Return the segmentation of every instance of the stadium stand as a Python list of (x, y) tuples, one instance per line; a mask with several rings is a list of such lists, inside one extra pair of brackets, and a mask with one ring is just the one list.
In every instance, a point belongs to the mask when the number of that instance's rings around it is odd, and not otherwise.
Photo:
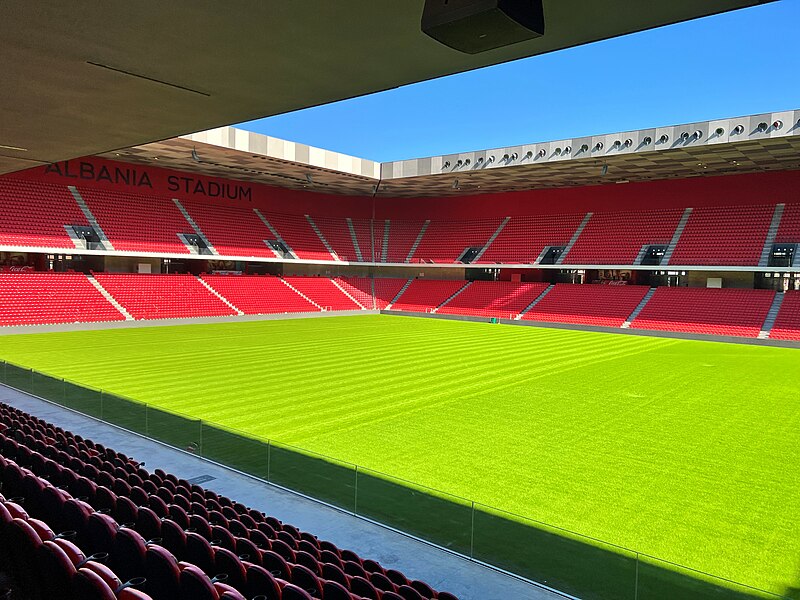
[(757, 337), (760, 332), (775, 296), (775, 291), (769, 290), (660, 287), (631, 324), (631, 328), (748, 337)]
[(441, 305), (465, 286), (467, 282), (460, 280), (434, 280), (414, 279), (394, 304), (390, 305), (389, 309), (398, 311), (429, 312)]
[(332, 248), (338, 259), (342, 261), (355, 262), (359, 261), (358, 254), (355, 249), (352, 236), (349, 229), (346, 218), (342, 217), (314, 217), (313, 219), (316, 225), (325, 239)]
[(800, 204), (787, 204), (784, 209), (779, 229), (775, 241), (777, 243), (796, 243), (800, 244)]
[(703, 207), (694, 209), (681, 236), (669, 262), (670, 265), (724, 265), (739, 266), (758, 265), (774, 211), (774, 205), (752, 206)]
[(530, 310), (523, 315), (522, 319), (534, 321), (570, 323), (609, 327), (621, 327), (650, 289), (645, 286), (613, 285), (587, 285), (557, 284)]
[(264, 314), (306, 312), (319, 312), (319, 308), (284, 283), (280, 277), (255, 275), (210, 275), (204, 274), (201, 278), (216, 291), (244, 313), (253, 315)]
[(384, 310), (389, 306), (395, 297), (400, 293), (403, 288), (411, 280), (396, 278), (374, 278), (376, 310)]
[(188, 318), (206, 316), (224, 316), (237, 314), (233, 310), (204, 286), (196, 276), (185, 274), (164, 275), (160, 274), (126, 274), (94, 273), (95, 278), (110, 295), (118, 302), (136, 319)]
[(68, 225), (89, 226), (86, 218), (66, 187), (42, 183), (3, 178), (0, 181), (0, 245), (71, 249), (76, 248), (63, 226)]
[(586, 214), (573, 214), (571, 215), (550, 215), (520, 216), (512, 217), (489, 247), (476, 262), (481, 263), (492, 263), (525, 264), (532, 263), (537, 260), (547, 246), (566, 246)]
[(294, 252), (299, 259), (330, 261), (334, 259), (308, 221), (305, 216), (277, 214), (264, 212), (264, 216)]
[(285, 281), (313, 302), (321, 307), (325, 310), (360, 310), (364, 308), (357, 303), (354, 299), (350, 297), (329, 278), (321, 277), (285, 276)]
[(769, 339), (786, 340), (800, 340), (800, 291), (789, 291), (784, 294), (783, 301), (775, 322), (769, 335)]
[(465, 221), (431, 221), (428, 226), (414, 254), (412, 262), (455, 263), (464, 253), (466, 249), (472, 247), (483, 248), (501, 223), (501, 219), (475, 220)]
[(514, 319), (537, 298), (549, 285), (545, 283), (532, 283), (480, 281), (472, 281), (464, 291), (438, 309), (437, 313), (481, 316)]
[(274, 258), (276, 254), (266, 245), (265, 240), (274, 239), (274, 235), (251, 209), (222, 205), (212, 205), (194, 201), (183, 200), (182, 204), (215, 249), (221, 255), (263, 257)]
[(368, 309), (373, 309), (375, 304), (373, 289), (372, 279), (365, 277), (337, 277), (333, 280), (360, 304)]
[[(351, 219), (363, 261), (368, 262), (380, 262), (380, 251), (381, 247), (378, 238), (378, 230), (375, 231), (375, 242), (373, 245), (373, 237), (372, 233), (373, 221), (366, 219)], [(376, 228), (382, 223), (376, 222)]]
[(116, 250), (188, 254), (190, 249), (179, 239), (178, 234), (193, 233), (193, 229), (171, 199), (154, 196), (146, 196), (88, 188), (80, 188), (79, 192)]
[(0, 273), (0, 325), (5, 326), (81, 322), (117, 321), (125, 319), (122, 315), (90, 282), (86, 275), (79, 273)]
[[(414, 262), (415, 255), (411, 252), (417, 239), (422, 232), (425, 225), (425, 221), (410, 221), (391, 219), (390, 223), (386, 259), (381, 262), (397, 263)], [(425, 235), (423, 232), (423, 240)]]
[[(437, 592), (423, 582), (409, 579), (398, 571), (383, 566), (226, 497), (158, 469), (152, 472), (131, 458), (45, 422), (4, 404), (0, 404), (0, 477), (6, 497), (23, 500), (25, 508), (0, 496), (0, 549), (15, 578), (29, 589), (45, 593), (44, 597), (71, 600), (272, 600), (363, 600), (457, 600), (451, 593)], [(103, 560), (108, 564), (89, 565), (83, 552), (91, 554), (89, 561)], [(73, 533), (59, 537), (54, 532), (69, 529)], [(115, 572), (128, 582), (125, 586)], [(84, 571), (92, 570), (99, 578)]]
[(594, 213), (570, 250), (561, 263), (568, 264), (633, 265), (645, 245), (669, 245), (683, 212), (680, 208), (663, 210), (627, 212), (610, 212)]

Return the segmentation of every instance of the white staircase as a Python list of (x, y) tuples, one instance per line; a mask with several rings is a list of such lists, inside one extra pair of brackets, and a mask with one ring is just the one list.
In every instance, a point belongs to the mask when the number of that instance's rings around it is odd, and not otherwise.
[(409, 279), (386, 307), (386, 310), (389, 310), (399, 299), (411, 284), (414, 279)]
[(525, 314), (529, 311), (537, 304), (554, 288), (554, 284), (550, 284), (541, 294), (515, 317), (515, 320), (520, 320), (524, 314)]
[(557, 260), (555, 264), (560, 265), (576, 242), (583, 230), (586, 226), (593, 215), (593, 212), (588, 212), (574, 233), (572, 237)]
[(186, 220), (211, 253), (215, 256), (219, 254), (191, 216), (181, 203), (178, 198), (173, 198), (173, 201)]
[(237, 313), (237, 315), (244, 315), (245, 313), (239, 309), (207, 283), (203, 278), (198, 275), (196, 277), (200, 283), (214, 295), (220, 299), (224, 303)]
[(505, 217), (504, 219), (493, 234), (488, 240), (484, 246), (478, 253), (475, 257), (472, 262), (474, 263), (478, 261), (495, 240), (510, 220), (510, 217)]
[(366, 307), (364, 306), (346, 290), (333, 278), (330, 278), (331, 282), (344, 294), (359, 306), (362, 310), (366, 310)]
[(92, 274), (87, 274), (87, 278), (89, 281), (125, 318), (126, 321), (131, 321), (135, 320), (133, 316), (95, 279)]
[(301, 292), (282, 277), (279, 279), (288, 287), (300, 296), (302, 297), (315, 306), (321, 311), (325, 311), (325, 308), (318, 304), (312, 300), (307, 296)]
[[(298, 258), (292, 249), (280, 235), (277, 231), (266, 218), (257, 208), (253, 208), (254, 212), (273, 235), (274, 239), (284, 245), (288, 250), (290, 254), (294, 259)], [(283, 258), (278, 253), (273, 250), (277, 258)]]
[(778, 232), (785, 207), (785, 204), (780, 203), (776, 205), (771, 223), (767, 235), (758, 266), (763, 267), (769, 266), (769, 261), (773, 246)]
[(97, 234), (105, 250), (114, 250), (113, 246), (100, 226), (98, 222), (86, 203), (75, 186), (67, 186), (72, 195), (88, 222), (93, 228)]
[(363, 257), (357, 238), (351, 217), (347, 217), (346, 222), (350, 233), (351, 239), (356, 255), (358, 262), (364, 262)]
[(305, 217), (307, 221), (312, 228), (315, 232), (325, 247), (328, 252), (330, 253), (334, 260), (338, 261), (341, 260), (315, 223), (310, 215), (306, 214)]
[(645, 306), (654, 294), (657, 288), (651, 287), (647, 293), (631, 314), (621, 326), (621, 328), (630, 328), (631, 324), (634, 320), (640, 313)]
[(380, 262), (384, 263), (387, 261), (388, 249), (390, 230), (390, 220), (386, 219), (384, 223), (384, 233), (382, 243)]
[(450, 302), (457, 297), (463, 292), (473, 283), (469, 281), (443, 302), (431, 311), (432, 314), (437, 312), (441, 308), (445, 306)]
[(760, 339), (767, 339), (774, 325), (784, 299), (784, 292), (777, 292), (761, 330), (757, 337)]
[(422, 226), (420, 231), (411, 248), (404, 262), (409, 264), (414, 254), (422, 239), (425, 232), (430, 224), (430, 220), (426, 220)]
[(672, 256), (688, 221), (692, 213), (693, 209), (688, 206), (684, 211), (684, 212), (675, 231), (668, 247), (661, 261), (661, 266), (665, 266), (669, 264)]

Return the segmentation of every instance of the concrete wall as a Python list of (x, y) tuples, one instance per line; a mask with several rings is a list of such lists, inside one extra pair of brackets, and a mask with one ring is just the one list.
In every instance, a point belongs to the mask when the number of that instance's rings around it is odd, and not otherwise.
[(688, 287), (707, 287), (707, 278), (722, 278), (722, 282), (723, 288), (739, 288), (752, 289), (755, 284), (755, 277), (754, 273), (723, 271), (690, 271), (687, 273)]
[(387, 278), (413, 278), (418, 277), (430, 279), (452, 279), (461, 280), (465, 279), (465, 267), (452, 267), (432, 268), (422, 264), (408, 267), (400, 267), (382, 266), (377, 268), (369, 266), (347, 265), (320, 265), (298, 264), (291, 262), (283, 263), (283, 275), (306, 275), (310, 276), (319, 275), (331, 277), (342, 276), (351, 276), (370, 277), (375, 276)]
[(138, 272), (138, 263), (150, 263), (152, 273), (161, 273), (161, 258), (143, 257), (109, 256), (105, 258), (105, 271), (115, 273), (133, 273)]

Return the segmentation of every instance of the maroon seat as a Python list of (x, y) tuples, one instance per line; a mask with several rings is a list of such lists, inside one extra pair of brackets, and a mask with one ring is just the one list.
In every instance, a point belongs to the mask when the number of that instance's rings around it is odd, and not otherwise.
[(281, 590), (279, 585), (274, 576), (265, 568), (255, 565), (249, 565), (246, 572), (247, 578), (247, 585), (246, 590), (249, 597), (264, 596), (269, 600), (279, 600), (281, 596)]
[(219, 595), (210, 578), (198, 568), (193, 566), (188, 566), (181, 571), (180, 578), (180, 593), (178, 597), (179, 600), (219, 600)]
[(155, 600), (173, 600), (179, 596), (180, 586), (180, 571), (177, 561), (173, 555), (163, 547), (156, 545), (150, 545), (146, 550), (144, 563), (147, 580), (146, 589), (149, 595)]

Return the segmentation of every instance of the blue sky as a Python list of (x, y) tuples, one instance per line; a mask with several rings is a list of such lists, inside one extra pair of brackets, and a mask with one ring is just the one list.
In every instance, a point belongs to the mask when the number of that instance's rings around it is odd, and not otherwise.
[(374, 160), (385, 161), (520, 144), (773, 111), (800, 108), (800, 36), (796, 25), (800, 22), (800, 0), (782, 0), (775, 3), (711, 17), (408, 86), (402, 88), (238, 125), (245, 129)]

